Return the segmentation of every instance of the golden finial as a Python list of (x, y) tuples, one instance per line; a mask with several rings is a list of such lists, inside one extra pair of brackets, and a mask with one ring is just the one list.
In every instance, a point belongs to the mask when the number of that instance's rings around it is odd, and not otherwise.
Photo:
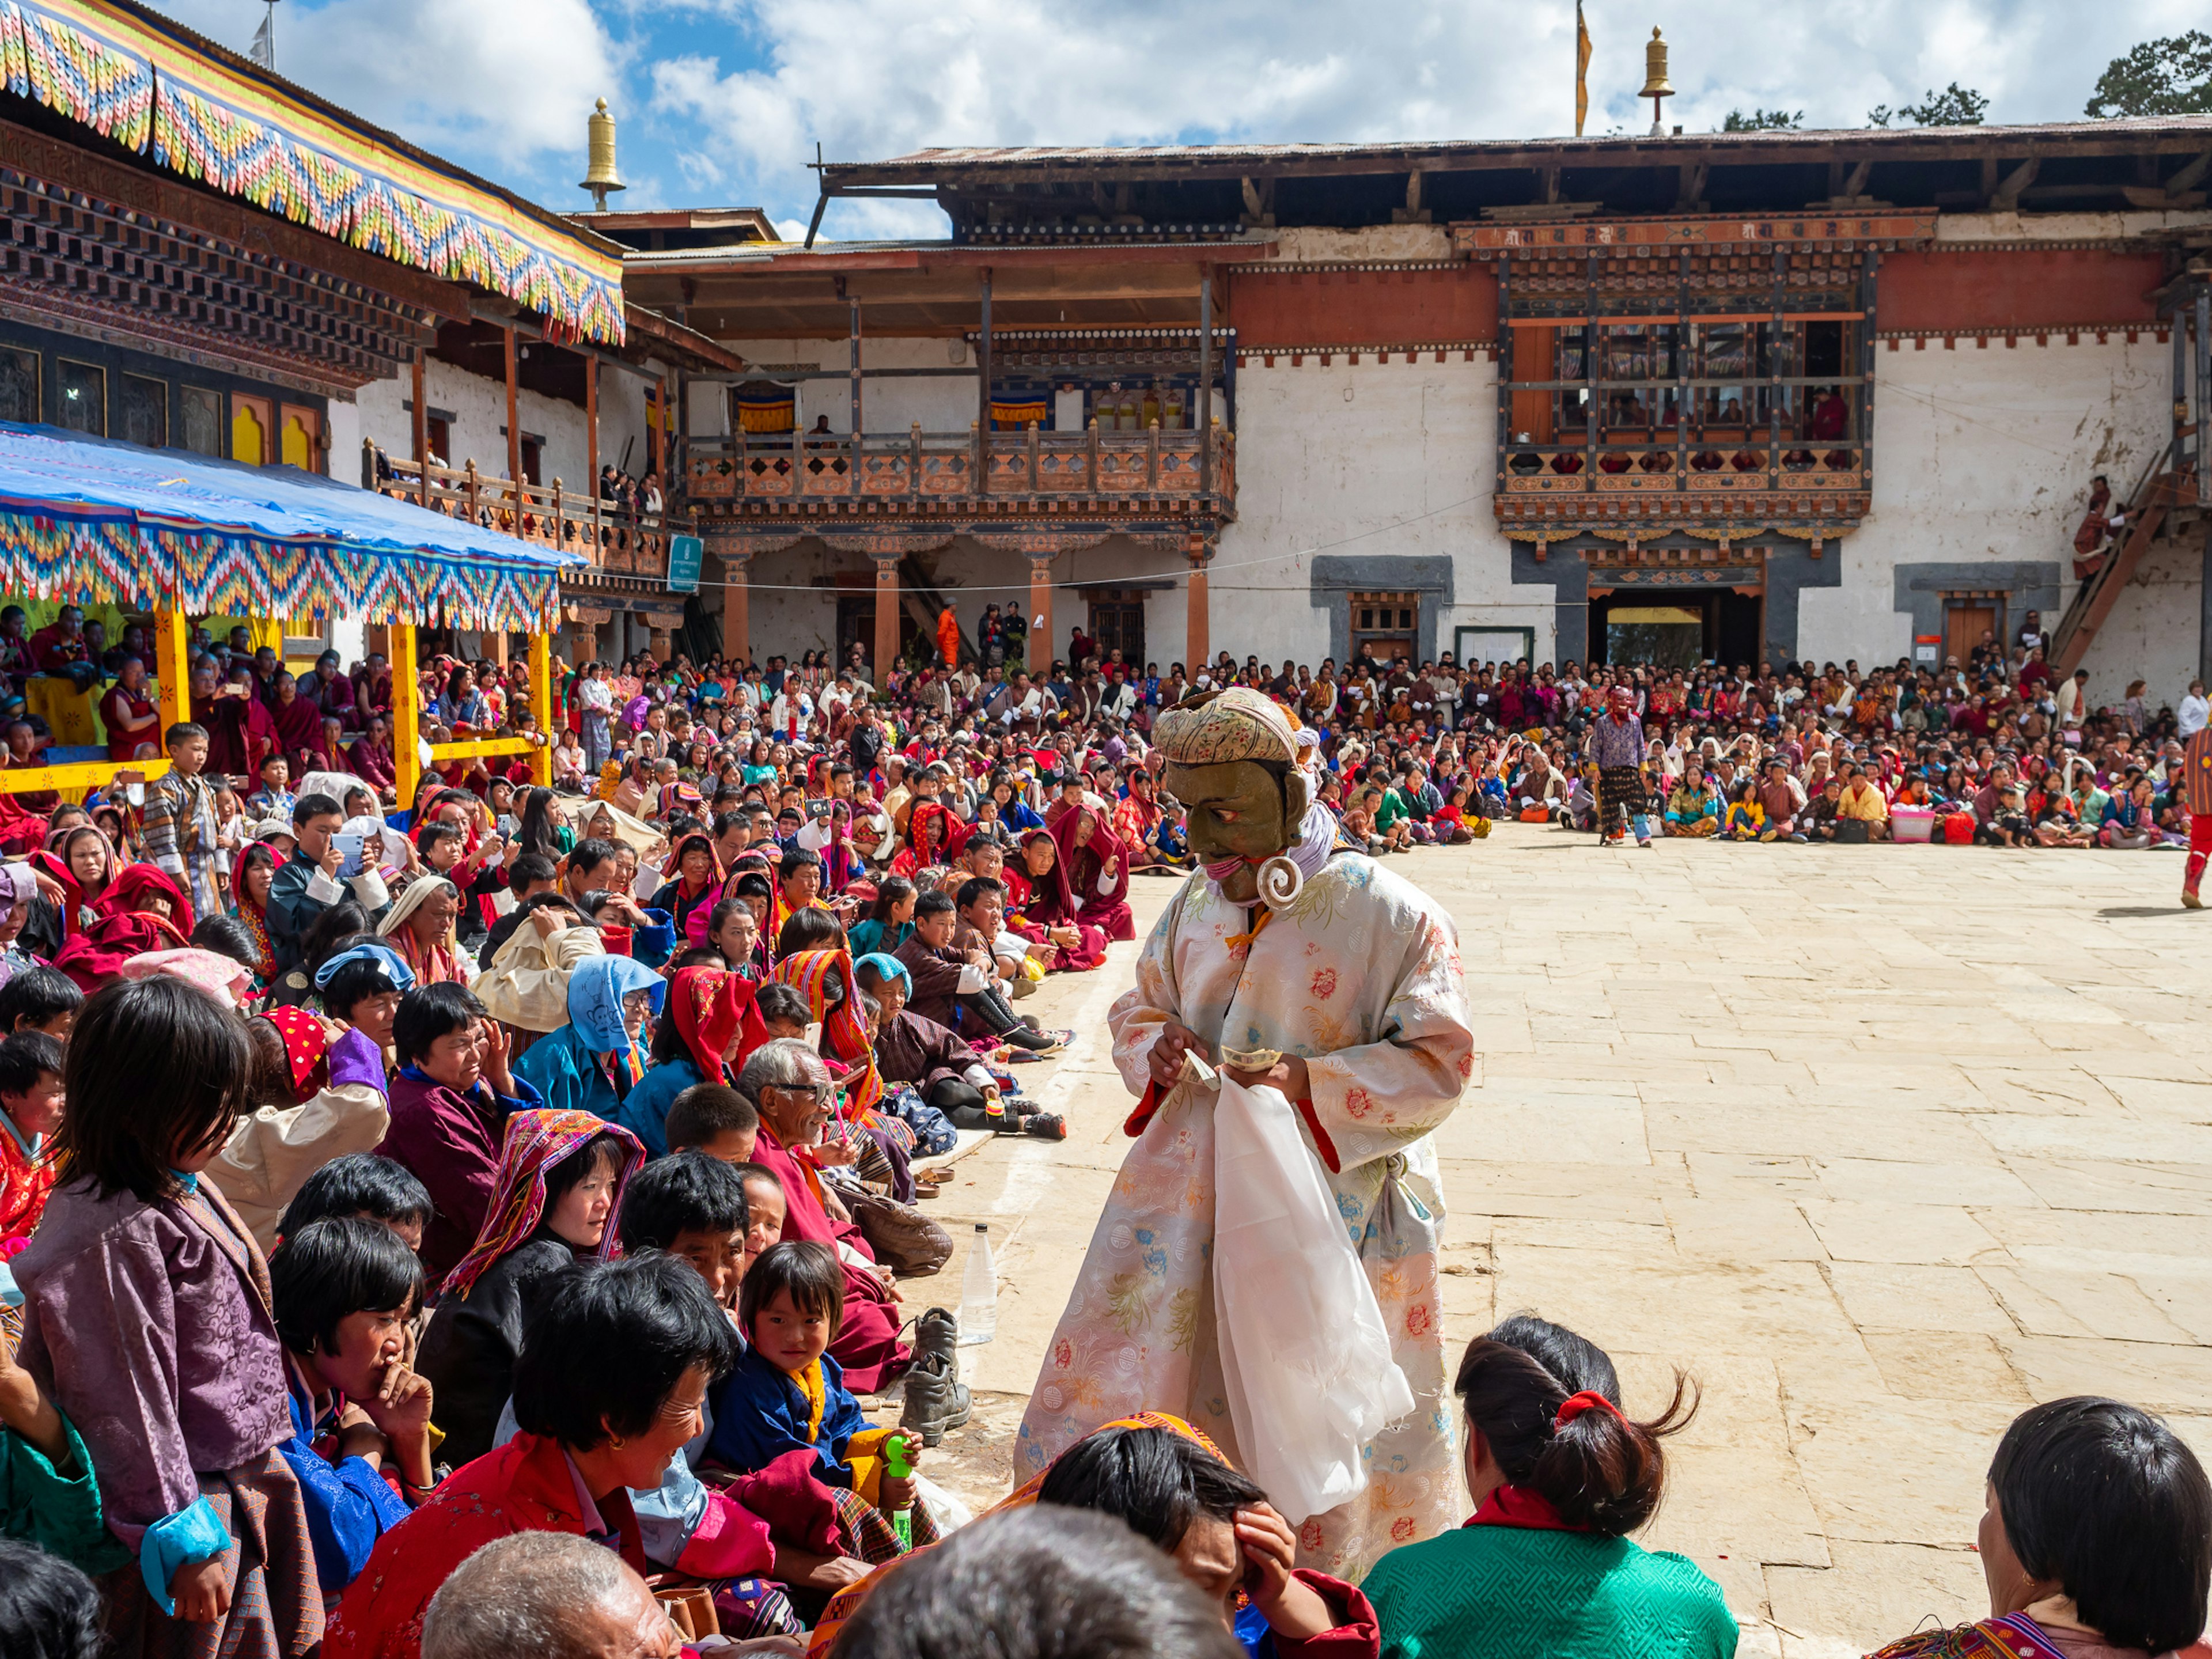
[(606, 211), (608, 193), (626, 189), (617, 171), (615, 118), (608, 112), (607, 100), (603, 97), (597, 100), (595, 112), (587, 119), (588, 154), (587, 176), (580, 187), (591, 191), (594, 198), (594, 211)]
[(1665, 129), (1662, 122), (1661, 100), (1674, 94), (1674, 91), (1668, 81), (1668, 49), (1658, 27), (1655, 26), (1651, 39), (1646, 46), (1647, 80), (1638, 96), (1651, 98), (1654, 105), (1654, 120), (1650, 136), (1664, 136)]

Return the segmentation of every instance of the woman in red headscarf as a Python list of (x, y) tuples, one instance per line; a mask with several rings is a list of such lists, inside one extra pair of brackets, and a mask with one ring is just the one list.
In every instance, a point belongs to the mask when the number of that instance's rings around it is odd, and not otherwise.
[(909, 815), (907, 833), (908, 846), (892, 860), (891, 872), (910, 877), (918, 871), (945, 863), (958, 856), (974, 834), (974, 828), (938, 800), (927, 799), (915, 804)]
[(1067, 872), (1066, 884), (1079, 907), (1076, 918), (1079, 926), (1097, 929), (1109, 940), (1127, 941), (1134, 938), (1133, 913), (1127, 902), (1130, 858), (1127, 846), (1115, 834), (1103, 815), (1086, 805), (1079, 805), (1066, 812), (1050, 831), (1058, 850), (1057, 864)]
[(105, 835), (89, 823), (64, 831), (51, 839), (48, 849), (32, 854), (28, 861), (39, 871), (52, 878), (61, 887), (64, 899), (58, 905), (64, 941), (111, 910), (116, 866), (115, 852)]
[(269, 891), (280, 861), (274, 850), (265, 842), (255, 842), (241, 848), (234, 860), (231, 890), (235, 915), (254, 942), (258, 963), (256, 971), (265, 985), (274, 978), (273, 950), (267, 926), (266, 904)]
[(1033, 943), (1049, 943), (1058, 949), (1052, 971), (1084, 971), (1097, 968), (1104, 959), (1108, 939), (1099, 927), (1081, 922), (1082, 904), (1073, 891), (1054, 832), (1041, 828), (1025, 833), (1019, 845), (1019, 858), (1006, 866), (1009, 890), (1006, 927)]
[(685, 933), (693, 912), (703, 907), (710, 910), (720, 895), (723, 874), (712, 837), (703, 833), (685, 834), (676, 845), (670, 878), (648, 900), (648, 908), (668, 912), (678, 934)]

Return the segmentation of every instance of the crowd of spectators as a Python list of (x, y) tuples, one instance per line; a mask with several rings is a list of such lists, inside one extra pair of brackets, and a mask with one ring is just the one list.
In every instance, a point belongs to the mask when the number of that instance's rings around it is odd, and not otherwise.
[[(1625, 669), (1431, 663), (1128, 665), (1081, 635), (1041, 674), (1003, 661), (1016, 619), (874, 678), (859, 661), (635, 659), (562, 671), (544, 732), (515, 667), (434, 653), (406, 688), (378, 655), (294, 677), (240, 637), (194, 641), (191, 719), (155, 732), (137, 641), (88, 640), (81, 617), (21, 639), (20, 613), (0, 636), (30, 667), (103, 687), (115, 759), (168, 758), (165, 774), (1, 817), (0, 1064), (0, 1534), (1, 1645), (9, 1655), (198, 1650), (461, 1659), (512, 1650), (659, 1656), (733, 1640), (859, 1654), (954, 1651), (921, 1633), (973, 1617), (1006, 1651), (1565, 1654), (1628, 1645), (1725, 1658), (1736, 1630), (1717, 1589), (1689, 1564), (1626, 1542), (1656, 1508), (1686, 1395), (1648, 1422), (1626, 1414), (1610, 1361), (1571, 1331), (1514, 1320), (1471, 1346), (1459, 1375), (1477, 1526), (1388, 1556), (1359, 1587), (1296, 1569), (1294, 1528), (1188, 1425), (1150, 1417), (1102, 1430), (980, 1525), (918, 1465), (970, 1412), (950, 1313), (901, 1304), (949, 1255), (931, 1162), (967, 1133), (1063, 1139), (1021, 1080), (1071, 1038), (1020, 1007), (1048, 975), (1097, 972), (1134, 932), (1131, 880), (1191, 866), (1148, 740), (1162, 708), (1226, 684), (1260, 686), (1297, 710), (1319, 801), (1372, 854), (1470, 841), (1519, 817), (1617, 836), (1868, 840), (1917, 808), (1998, 845), (2163, 845), (2177, 741), (2212, 714), (2203, 696), (2095, 710), (2044, 671), (2039, 633), (1939, 668)], [(1994, 1614), (2095, 1635), (2088, 1650), (2165, 1651), (2201, 1634), (2212, 1510), (2201, 1470), (2160, 1424), (2106, 1401), (2030, 1412), (1999, 1447), (1983, 1546)], [(994, 1573), (1084, 1540), (1102, 1602), (1052, 1644), (1017, 1595), (975, 1607)], [(436, 763), (402, 801), (389, 738), (393, 696), (413, 696), (427, 737), (501, 732), (533, 740), (525, 753)], [(2170, 1541), (2160, 1576), (2121, 1575), (2101, 1544), (2152, 1530)]]

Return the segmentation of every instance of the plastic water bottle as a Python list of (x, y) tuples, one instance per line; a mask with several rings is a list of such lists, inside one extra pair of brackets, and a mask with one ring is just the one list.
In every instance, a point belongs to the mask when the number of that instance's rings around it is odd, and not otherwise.
[(996, 1306), (995, 1275), (987, 1224), (977, 1223), (963, 1274), (962, 1298), (957, 1322), (959, 1346), (991, 1342), (995, 1335)]

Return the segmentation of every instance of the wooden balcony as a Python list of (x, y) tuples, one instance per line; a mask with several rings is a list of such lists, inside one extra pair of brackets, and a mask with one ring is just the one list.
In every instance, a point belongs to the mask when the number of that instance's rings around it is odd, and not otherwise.
[(1079, 432), (1007, 431), (927, 434), (916, 425), (905, 435), (802, 434), (689, 442), (684, 506), (700, 512), (704, 530), (837, 517), (872, 523), (962, 528), (971, 522), (1092, 525), (1104, 532), (1125, 527), (1147, 533), (1178, 526), (1206, 532), (1235, 515), (1234, 438), (1217, 424), (1211, 431), (1101, 432), (1095, 424)]
[(1748, 434), (1668, 435), (1654, 443), (1601, 437), (1596, 444), (1510, 442), (1501, 455), (1494, 506), (1497, 517), (1507, 529), (1546, 524), (1603, 523), (1650, 517), (1686, 528), (1696, 524), (1725, 531), (1732, 521), (1765, 521), (1778, 516), (1839, 526), (1856, 522), (1869, 509), (1871, 453), (1868, 446), (1850, 441), (1783, 438), (1776, 443), (1762, 430)]
[(396, 457), (364, 440), (362, 486), (538, 545), (578, 552), (591, 561), (590, 565), (563, 569), (560, 578), (564, 592), (629, 596), (665, 593), (669, 536), (690, 529), (684, 514), (644, 514), (626, 511), (592, 493), (568, 491), (557, 477), (549, 487), (485, 477), (471, 459), (458, 470)]

